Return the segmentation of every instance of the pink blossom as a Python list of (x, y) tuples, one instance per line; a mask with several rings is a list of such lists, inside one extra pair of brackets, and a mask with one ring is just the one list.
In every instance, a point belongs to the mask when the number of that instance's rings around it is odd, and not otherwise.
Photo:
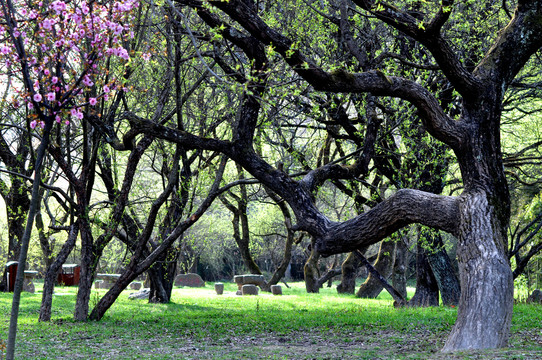
[(77, 118), (81, 120), (83, 119), (83, 113), (79, 111), (78, 111), (76, 115)]
[(143, 52), (142, 57), (145, 61), (149, 61), (151, 56), (151, 54), (149, 53), (144, 53)]
[(58, 77), (54, 76), (51, 78), (51, 80), (52, 84), (56, 84), (58, 81)]
[(66, 4), (63, 2), (58, 0), (51, 3), (51, 6), (58, 16), (62, 11), (66, 10)]
[(130, 58), (128, 52), (125, 48), (121, 48), (120, 52), (118, 56), (128, 61)]
[(33, 107), (33, 103), (29, 102), (27, 105), (28, 109), (33, 109), (34, 105)]
[(58, 115), (55, 116), (55, 121), (58, 123), (62, 122), (61, 121), (61, 117)]
[(90, 86), (94, 85), (93, 81), (90, 79), (88, 75), (85, 75), (83, 79), (84, 80), (82, 80), (85, 85), (86, 86), (90, 87)]
[(105, 93), (109, 93), (110, 91), (110, 89), (108, 85), (105, 85), (103, 88), (103, 90)]
[(56, 94), (53, 92), (49, 92), (47, 95), (47, 100), (50, 101), (54, 101), (56, 97)]
[(90, 99), (89, 97), (89, 103), (91, 106), (95, 106), (97, 103), (97, 102), (96, 98), (91, 97)]
[(37, 125), (37, 122), (38, 121), (34, 120), (30, 122), (30, 125), (31, 129), (35, 129)]
[(77, 116), (78, 110), (74, 108), (72, 110), (71, 108), (70, 114), (75, 117)]
[(9, 54), (10, 50), (10, 48), (8, 46), (4, 45), (3, 44), (0, 48), (0, 53), (5, 55)]
[(41, 23), (41, 27), (46, 30), (51, 30), (53, 25), (54, 25), (54, 21), (50, 19), (46, 19)]
[(50, 72), (48, 69), (44, 69), (43, 73), (47, 76), (51, 73)]
[(65, 122), (65, 125), (69, 125), (70, 123), (69, 119), (68, 121), (67, 119)]
[(42, 98), (41, 94), (37, 93), (35, 95), (34, 93), (33, 99), (35, 102), (39, 102), (43, 99)]

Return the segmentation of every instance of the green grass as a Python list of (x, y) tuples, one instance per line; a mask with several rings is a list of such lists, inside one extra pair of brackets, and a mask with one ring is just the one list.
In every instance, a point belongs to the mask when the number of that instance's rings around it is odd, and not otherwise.
[[(531, 305), (516, 305), (513, 319), (511, 348), (497, 351), (441, 355), (438, 351), (455, 320), (456, 308), (395, 309), (389, 296), (383, 293), (379, 299), (373, 300), (358, 299), (349, 295), (338, 295), (334, 288), (325, 288), (318, 294), (306, 294), (302, 284), (293, 284), (291, 289), (283, 288), (283, 297), (262, 293), (256, 297), (234, 296), (236, 284), (226, 284), (225, 295), (216, 296), (210, 283), (203, 289), (175, 289), (171, 304), (150, 304), (145, 300), (128, 300), (128, 290), (119, 299), (100, 322), (77, 323), (72, 320), (76, 288), (58, 287), (54, 296), (52, 321), (48, 323), (37, 322), (41, 298), (40, 285), (36, 294), (23, 293), (17, 342), (17, 358), (26, 359), (426, 359), (542, 359), (542, 307)], [(0, 293), (0, 339), (6, 340), (11, 304), (11, 294)], [(92, 306), (106, 290), (96, 290), (91, 299)]]

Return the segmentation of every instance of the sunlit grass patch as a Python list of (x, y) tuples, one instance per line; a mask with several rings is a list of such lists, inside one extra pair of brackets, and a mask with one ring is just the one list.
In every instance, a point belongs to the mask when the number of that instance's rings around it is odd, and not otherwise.
[[(147, 300), (131, 300), (127, 298), (132, 291), (126, 289), (100, 322), (74, 322), (73, 317), (77, 287), (57, 287), (54, 294), (52, 321), (48, 323), (37, 322), (41, 300), (40, 286), (36, 294), (23, 293), (17, 348), (19, 358), (46, 359), (143, 359), (229, 359), (233, 358), (256, 359), (267, 359), (269, 354), (288, 359), (339, 358), (371, 359), (370, 354), (385, 354), (384, 358), (425, 359), (435, 357), (456, 318), (456, 309), (449, 307), (415, 308), (394, 308), (390, 297), (384, 293), (377, 299), (359, 299), (351, 295), (337, 294), (335, 288), (323, 288), (319, 294), (307, 294), (302, 283), (290, 284), (290, 288), (283, 287), (283, 296), (275, 296), (262, 292), (257, 296), (236, 296), (236, 284), (226, 283), (224, 295), (216, 295), (212, 282), (202, 288), (174, 288), (170, 304), (149, 304)], [(528, 350), (531, 356), (539, 350), (541, 307), (532, 305), (516, 305), (514, 314), (512, 346)], [(6, 325), (0, 329), (0, 339), (7, 339), (11, 294), (0, 293), (0, 321)], [(107, 291), (94, 289), (91, 296), (91, 307)]]

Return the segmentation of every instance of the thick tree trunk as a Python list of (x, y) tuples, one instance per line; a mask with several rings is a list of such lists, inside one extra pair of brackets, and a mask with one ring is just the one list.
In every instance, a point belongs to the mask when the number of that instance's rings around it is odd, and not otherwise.
[(360, 266), (360, 262), (358, 258), (353, 254), (355, 253), (350, 253), (343, 263), (341, 267), (342, 271), (341, 282), (337, 287), (337, 293), (343, 293), (354, 294), (355, 290), (357, 273)]
[(505, 232), (495, 214), (495, 209), (488, 202), (487, 195), (483, 192), (475, 192), (462, 195), (460, 210), (461, 217), (458, 250), (459, 271), (461, 286), (461, 294), (456, 323), (443, 349), (444, 352), (453, 351), (460, 349), (471, 349), (494, 348), (507, 346), (513, 306), (513, 284), (512, 273), (505, 252)]
[(437, 282), (440, 292), (443, 305), (448, 306), (458, 306), (461, 292), (459, 280), (454, 269), (451, 261), (443, 246), (442, 239), (439, 233), (434, 238), (433, 249), (427, 255), (427, 259)]
[(318, 285), (319, 272), (318, 267), (318, 261), (321, 255), (313, 248), (311, 249), (311, 253), (304, 266), (304, 277), (306, 288), (307, 293), (318, 293), (320, 288)]
[(392, 283), (393, 287), (400, 293), (403, 298), (407, 299), (407, 290), (406, 286), (407, 282), (407, 272), (409, 257), (409, 253), (408, 248), (404, 241), (401, 239), (396, 243), (395, 257), (394, 268), (393, 266)]
[(417, 247), (416, 266), (417, 277), (416, 290), (415, 294), (408, 303), (409, 306), (423, 306), (421, 307), (430, 306), (439, 306), (439, 292), (438, 285), (427, 259), (427, 250), (425, 250), (419, 239)]
[[(382, 241), (376, 261), (373, 266), (384, 279), (388, 279), (392, 273), (395, 256), (395, 249), (396, 243), (392, 240), (386, 240)], [(378, 280), (378, 279), (370, 273), (365, 282), (361, 285), (356, 294), (357, 297), (364, 298), (376, 298), (383, 289), (382, 282)]]
[(177, 269), (177, 260), (180, 252), (174, 248), (169, 248), (164, 254), (159, 261), (158, 261), (148, 269), (148, 271), (150, 278), (150, 287), (149, 302), (154, 303), (168, 303), (170, 302), (173, 285)]

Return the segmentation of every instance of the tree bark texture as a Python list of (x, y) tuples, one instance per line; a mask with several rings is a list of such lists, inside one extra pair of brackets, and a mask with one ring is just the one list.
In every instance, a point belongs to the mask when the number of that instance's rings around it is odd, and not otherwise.
[(443, 305), (448, 306), (458, 306), (461, 292), (459, 280), (456, 274), (456, 272), (450, 259), (444, 248), (440, 234), (437, 234), (431, 250), (427, 253), (427, 259), (438, 285)]
[(445, 344), (443, 351), (453, 351), (457, 349), (472, 349), (493, 348), (507, 346), (511, 321), (513, 302), (513, 283), (512, 272), (507, 259), (503, 245), (506, 239), (503, 231), (492, 207), (488, 202), (486, 194), (482, 192), (468, 194), (463, 197), (461, 204), (461, 216), (458, 254), (461, 289), (460, 303), (456, 322)]
[(320, 275), (318, 268), (318, 261), (320, 257), (320, 254), (312, 248), (310, 255), (306, 262), (304, 266), (304, 277), (306, 289), (307, 293), (318, 293), (320, 288), (318, 285), (318, 279)]
[(360, 260), (353, 254), (355, 253), (350, 253), (344, 261), (341, 267), (342, 271), (341, 277), (341, 281), (337, 287), (337, 291), (340, 295), (342, 293), (354, 294), (355, 290), (356, 284), (355, 285), (358, 270), (360, 265)]
[(427, 257), (427, 251), (421, 243), (420, 245), (420, 238), (418, 241), (416, 257), (416, 291), (413, 297), (409, 300), (408, 305), (411, 306), (416, 307), (439, 306), (439, 291), (437, 282), (430, 267)]
[(168, 303), (170, 302), (173, 285), (177, 269), (177, 261), (180, 251), (175, 248), (168, 248), (155, 264), (148, 269), (148, 273), (150, 277), (150, 287), (149, 302), (156, 303)]
[(407, 296), (407, 272), (409, 260), (409, 252), (408, 248), (402, 238), (396, 243), (395, 256), (395, 261), (393, 266), (392, 281), (392, 285), (406, 300)]
[(53, 263), (48, 267), (45, 275), (43, 289), (41, 307), (40, 305), (39, 321), (49, 321), (51, 317), (52, 301), (54, 287), (57, 277), (59, 271), (71, 252), (76, 242), (78, 231), (78, 226), (76, 221), (71, 227), (67, 240), (63, 245), (59, 253)]
[[(390, 239), (382, 240), (379, 250), (377, 258), (373, 266), (378, 273), (385, 279), (388, 279), (392, 273), (395, 256), (395, 252), (396, 242)], [(376, 298), (383, 289), (383, 285), (381, 281), (375, 277), (371, 272), (365, 281), (357, 291), (356, 296), (362, 298)]]

